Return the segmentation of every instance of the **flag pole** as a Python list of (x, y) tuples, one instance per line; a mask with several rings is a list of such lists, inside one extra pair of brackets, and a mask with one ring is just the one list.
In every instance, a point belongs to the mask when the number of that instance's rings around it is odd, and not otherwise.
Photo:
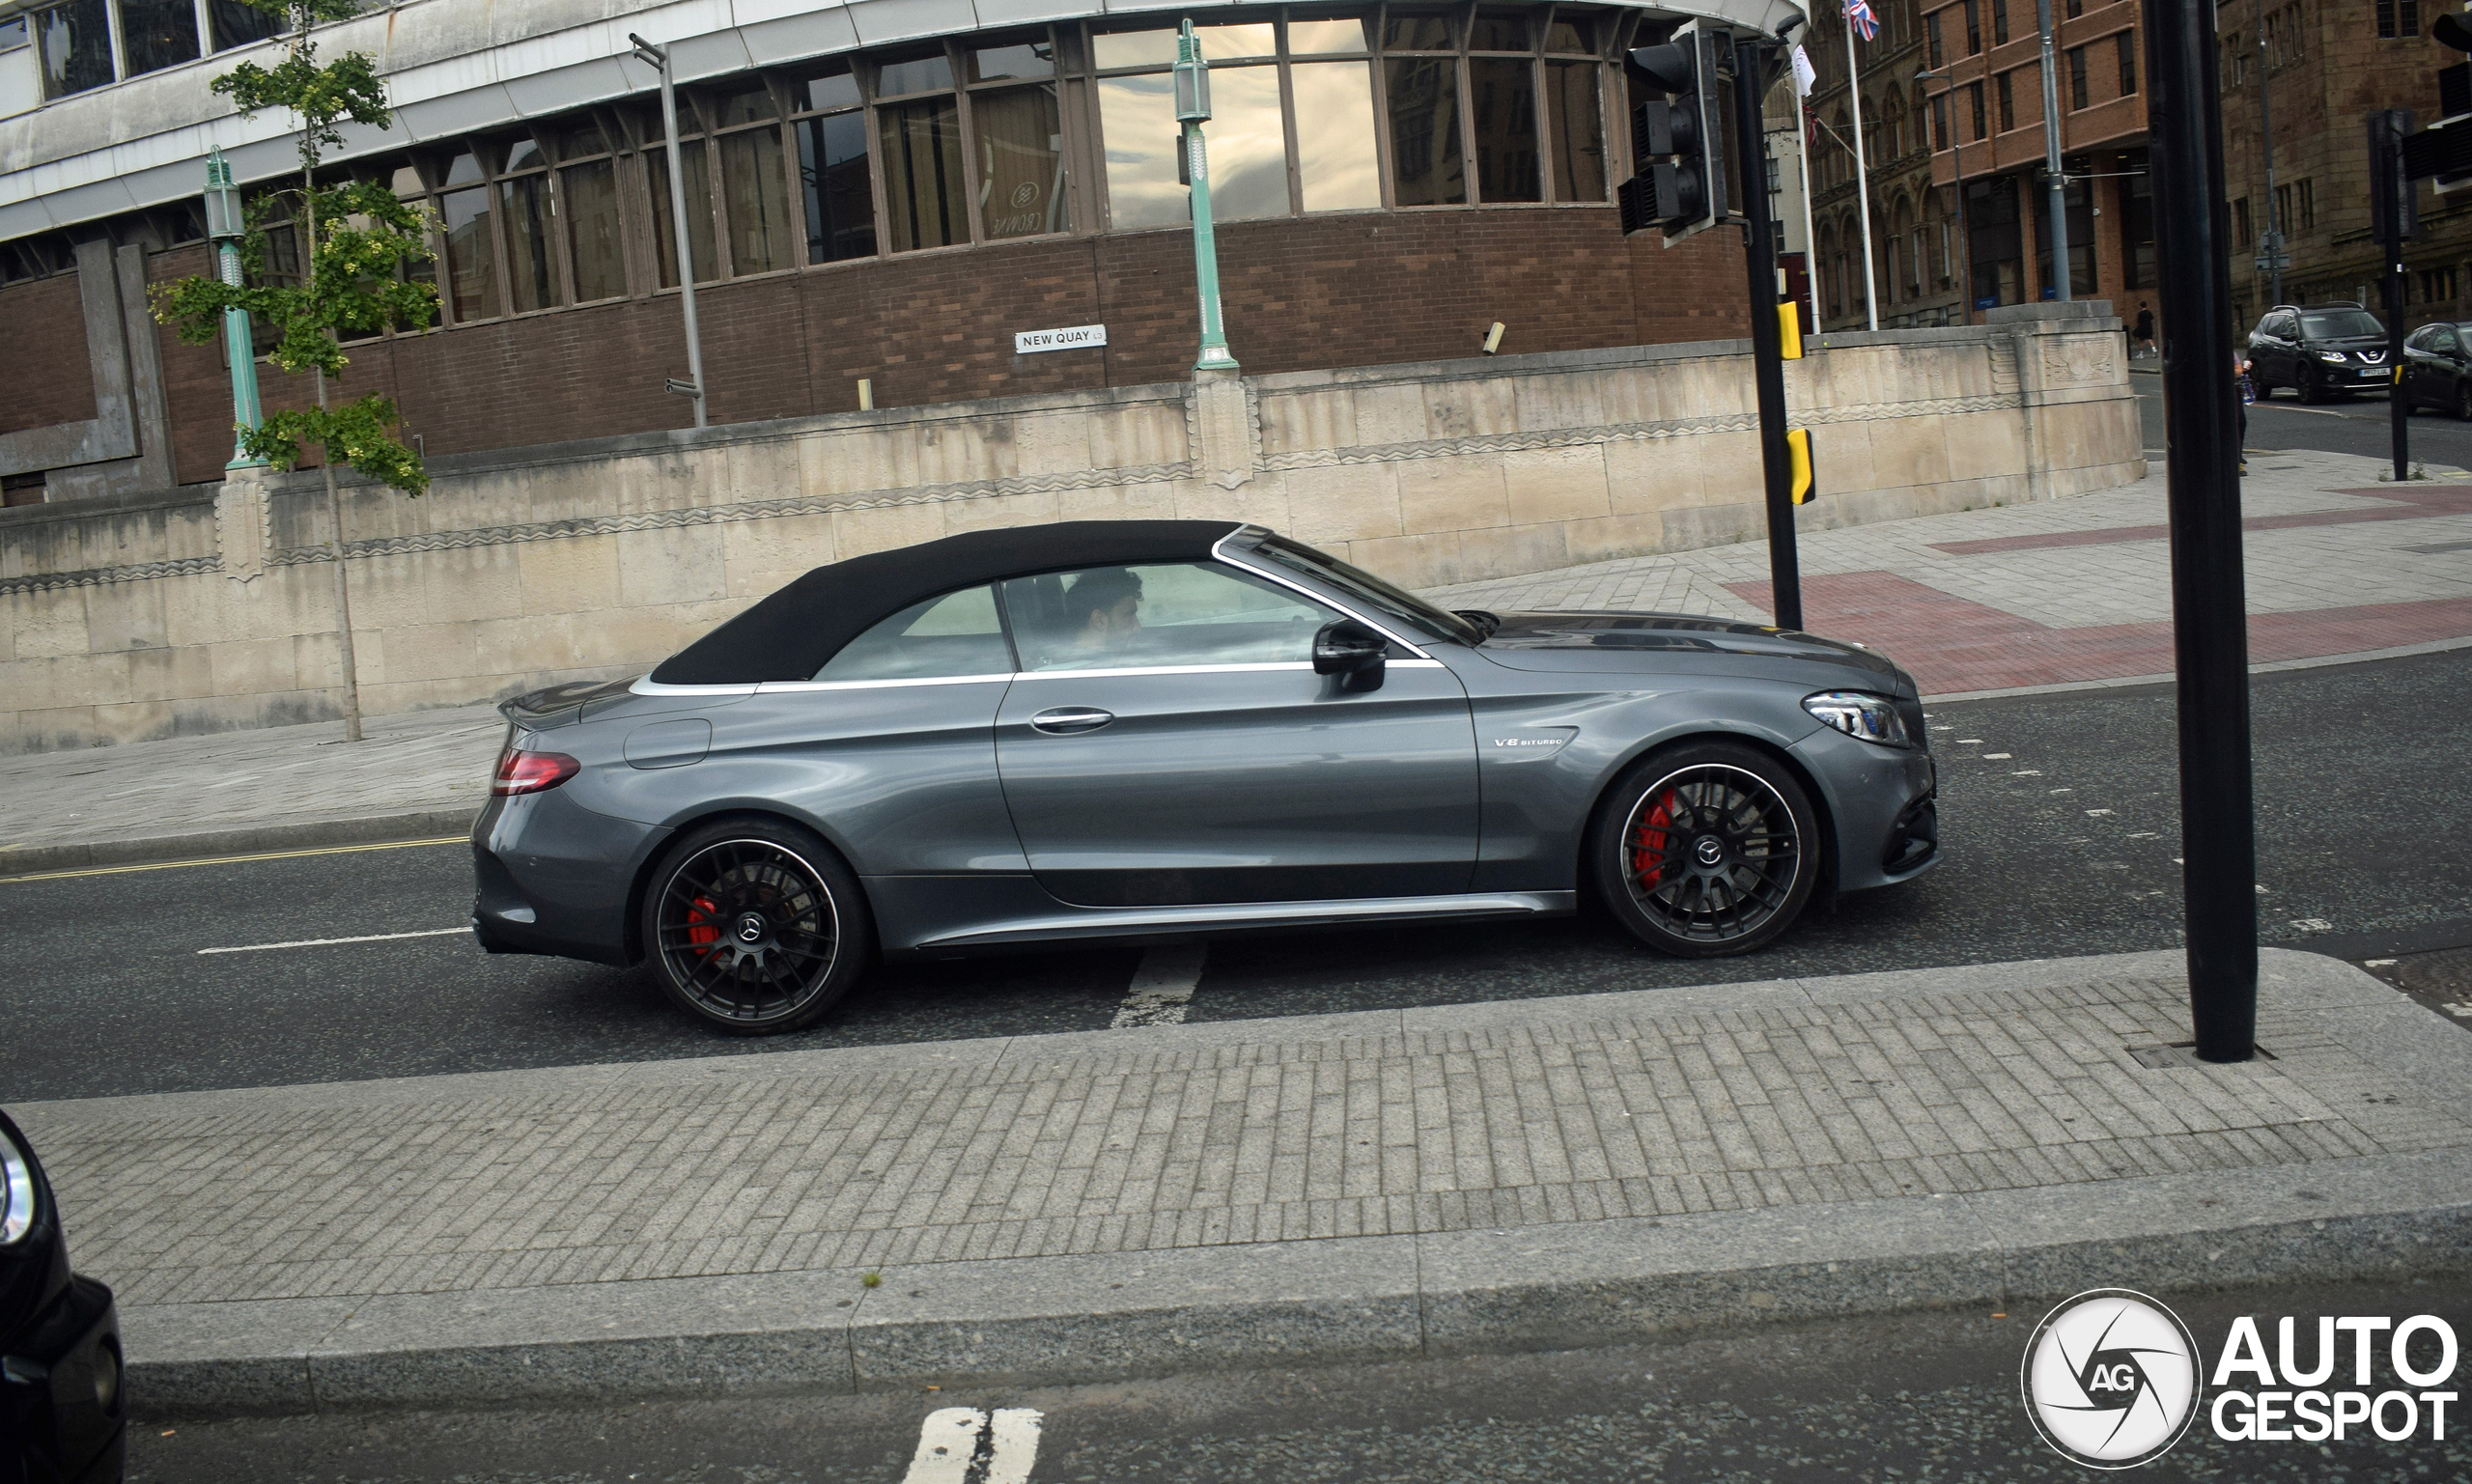
[(1861, 212), (1861, 235), (1866, 281), (1865, 301), (1868, 329), (1875, 332), (1879, 328), (1876, 303), (1877, 281), (1873, 266), (1871, 222), (1868, 187), (1868, 156), (1865, 145), (1862, 104), (1855, 46), (1855, 29), (1850, 14), (1843, 15), (1849, 71), (1849, 93), (1851, 97), (1859, 209)]

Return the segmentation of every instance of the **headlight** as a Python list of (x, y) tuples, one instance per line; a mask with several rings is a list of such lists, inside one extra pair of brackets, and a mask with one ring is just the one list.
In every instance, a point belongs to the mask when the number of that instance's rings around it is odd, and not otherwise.
[(2342, 351), (2322, 351), (2318, 352), (2320, 360), (2340, 364), (2346, 362), (2347, 356)]
[(1893, 700), (1887, 697), (1857, 691), (1828, 691), (1807, 696), (1801, 704), (1810, 714), (1835, 729), (1861, 740), (1895, 746), (1910, 746), (1910, 740)]
[(0, 1247), (12, 1246), (23, 1240), (33, 1225), (35, 1215), (36, 1189), (30, 1158), (5, 1132), (0, 1132)]

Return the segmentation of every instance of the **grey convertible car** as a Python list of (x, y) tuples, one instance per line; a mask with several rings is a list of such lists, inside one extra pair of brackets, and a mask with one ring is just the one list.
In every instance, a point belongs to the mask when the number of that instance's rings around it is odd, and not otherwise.
[(557, 686), (504, 704), (511, 726), (475, 843), (475, 935), (492, 952), (558, 954), (625, 966), (648, 959), (679, 1005), (729, 1031), (783, 1031), (813, 1022), (882, 954), (940, 956), (1072, 939), (1154, 940), (1278, 927), (1569, 913), (1588, 890), (1639, 939), (1677, 956), (1745, 953), (1784, 933), (1813, 897), (1906, 881), (1935, 863), (1935, 778), (1914, 681), (1889, 659), (1856, 645), (1717, 619), (1633, 612), (1452, 613), (1266, 528), (1217, 521), (1099, 521), (978, 532), (813, 570), (633, 681)]

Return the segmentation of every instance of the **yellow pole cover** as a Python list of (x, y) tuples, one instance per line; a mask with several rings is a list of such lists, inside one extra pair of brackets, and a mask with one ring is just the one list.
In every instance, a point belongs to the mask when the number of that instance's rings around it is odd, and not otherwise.
[(1782, 358), (1789, 359), (1803, 358), (1802, 337), (1799, 328), (1798, 303), (1789, 300), (1780, 304), (1778, 308), (1781, 329)]
[(1808, 503), (1815, 496), (1815, 481), (1811, 449), (1811, 434), (1807, 429), (1793, 429), (1787, 433), (1786, 437), (1790, 458), (1792, 503), (1799, 505)]

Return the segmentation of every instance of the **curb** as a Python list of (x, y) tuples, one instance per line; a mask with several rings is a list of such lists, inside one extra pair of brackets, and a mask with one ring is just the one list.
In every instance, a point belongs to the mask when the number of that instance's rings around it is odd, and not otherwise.
[[(121, 1311), (135, 1404), (144, 1417), (545, 1404), (659, 1395), (851, 1394), (931, 1384), (1065, 1385), (1184, 1373), (1631, 1344), (1729, 1327), (1959, 1306), (2019, 1307), (2107, 1285), (2152, 1292), (2472, 1274), (2472, 1146), (2445, 1146), (2286, 1164), (1609, 1220), (950, 1262), (851, 1268), (367, 1296), (129, 1305)], [(1852, 1004), (2167, 970), (2181, 955), (2152, 952), (1673, 990), (1305, 1018), (1323, 1038), (1638, 1013), (1643, 1005), (1746, 1013), (1786, 1002)], [(2472, 1119), (2472, 1037), (2355, 967), (2313, 953), (2269, 948), (2261, 955), (2261, 1002), (2302, 1014), (2402, 1090), (2457, 1119)], [(311, 1116), (323, 1106), (531, 1092), (702, 1081), (746, 1069), (736, 1057), (103, 1100), (140, 1116)], [(964, 1065), (1105, 1047), (1178, 1052), (1261, 1040), (1265, 1022), (1238, 1021), (1176, 1027), (1174, 1033), (1066, 1032), (1002, 1041), (781, 1051), (779, 1071), (848, 1076), (921, 1061)], [(89, 1104), (21, 1107), (38, 1118), (72, 1115)]]
[(464, 807), (65, 845), (0, 847), (0, 881), (43, 873), (130, 864), (200, 861), (219, 856), (356, 845), (400, 843), (469, 834), (478, 809)]
[(1067, 1385), (1253, 1366), (1283, 1367), (1634, 1344), (1716, 1329), (1958, 1306), (2017, 1308), (2123, 1282), (2158, 1294), (2278, 1283), (2406, 1278), (2472, 1271), (2472, 1151), (2448, 1150), (2227, 1173), (2145, 1177), (2103, 1184), (1427, 1235), (1328, 1239), (1197, 1249), (945, 1263), (885, 1271), (873, 1290), (857, 1270), (360, 1299), (225, 1302), (131, 1308), (122, 1315), (131, 1394), (144, 1417), (590, 1402), (657, 1395), (847, 1394), (933, 1385)]

